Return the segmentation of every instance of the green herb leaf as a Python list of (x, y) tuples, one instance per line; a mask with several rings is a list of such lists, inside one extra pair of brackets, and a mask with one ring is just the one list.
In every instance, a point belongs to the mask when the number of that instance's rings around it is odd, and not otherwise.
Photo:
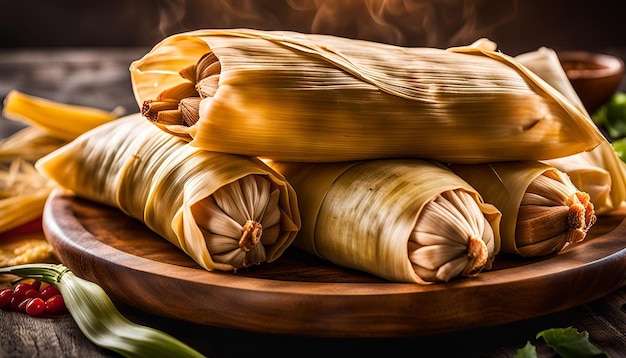
[(515, 355), (514, 358), (537, 358), (537, 356), (536, 347), (529, 342), (531, 341), (527, 341), (526, 345), (524, 347), (517, 350)]
[(624, 162), (626, 162), (626, 137), (619, 139), (615, 140), (611, 143), (618, 157)]
[(626, 93), (621, 92), (617, 92), (604, 104), (592, 116), (593, 122), (600, 126), (604, 126), (610, 137), (614, 139), (621, 138), (626, 136)]
[(604, 357), (608, 358), (608, 355), (590, 343), (588, 332), (584, 331), (579, 333), (576, 329), (572, 327), (566, 328), (555, 328), (542, 331), (537, 334), (536, 338), (543, 338), (547, 345), (563, 358), (577, 358), (600, 357)]

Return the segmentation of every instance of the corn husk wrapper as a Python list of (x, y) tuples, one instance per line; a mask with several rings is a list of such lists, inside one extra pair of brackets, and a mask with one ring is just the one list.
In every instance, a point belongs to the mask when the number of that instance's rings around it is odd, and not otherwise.
[[(484, 203), (475, 190), (441, 165), (420, 160), (403, 160), (399, 159), (344, 163), (301, 163), (269, 162), (272, 167), (285, 175), (298, 194), (302, 219), (302, 228), (294, 242), (295, 246), (339, 265), (367, 272), (392, 281), (424, 284), (447, 281), (460, 276), (475, 277), (483, 268), (488, 270), (500, 246), (499, 229), (500, 213), (492, 205)], [(462, 192), (466, 201), (455, 210), (447, 211), (433, 201), (453, 192)], [(480, 241), (483, 248), (484, 260), (478, 268), (464, 271), (473, 264), (470, 246), (476, 244), (473, 240)], [(444, 216), (433, 216), (433, 211)]]
[(190, 112), (182, 99), (197, 98), (197, 122), (187, 126), (168, 121), (158, 125), (161, 129), (190, 141), (192, 145), (209, 150), (262, 157), (280, 161), (309, 162), (340, 161), (397, 157), (419, 157), (451, 162), (485, 162), (505, 160), (557, 158), (592, 149), (601, 142), (602, 136), (586, 113), (571, 104), (564, 96), (510, 57), (495, 51), (495, 44), (483, 38), (470, 46), (447, 49), (407, 48), (324, 35), (308, 35), (290, 32), (270, 32), (240, 29), (236, 30), (202, 30), (174, 35), (163, 40), (142, 58), (131, 64), (131, 80), (138, 105), (157, 120), (155, 103), (171, 103), (170, 114)]
[[(560, 158), (551, 159), (544, 162), (568, 174), (575, 186), (589, 194), (594, 205), (596, 213), (601, 215), (617, 209), (626, 199), (626, 164), (619, 157), (612, 146), (607, 140), (603, 140), (597, 148), (587, 152), (583, 152)], [(555, 51), (549, 48), (543, 47), (535, 51), (522, 54), (516, 57), (516, 59), (545, 80), (549, 84), (562, 93), (581, 111), (586, 111), (585, 107), (569, 81)]]
[[(558, 252), (571, 243), (581, 241), (585, 238), (587, 232), (596, 220), (595, 211), (587, 193), (582, 192), (574, 185), (566, 174), (541, 162), (531, 161), (521, 161), (462, 165), (464, 164), (453, 164), (448, 167), (475, 188), (485, 201), (491, 203), (502, 212), (501, 231), (501, 252), (528, 257), (544, 256)], [(541, 190), (531, 185), (540, 179), (544, 184), (537, 184)]]
[[(181, 249), (207, 270), (234, 270), (257, 263), (273, 261), (291, 244), (300, 224), (295, 193), (282, 176), (257, 159), (220, 153), (206, 152), (190, 146), (184, 142), (161, 131), (136, 113), (102, 125), (82, 135), (67, 145), (39, 160), (36, 164), (38, 169), (67, 189), (82, 197), (118, 208), (130, 216), (144, 222), (146, 226)], [(254, 231), (254, 238), (246, 227), (248, 219), (263, 226), (259, 241), (260, 230)]]

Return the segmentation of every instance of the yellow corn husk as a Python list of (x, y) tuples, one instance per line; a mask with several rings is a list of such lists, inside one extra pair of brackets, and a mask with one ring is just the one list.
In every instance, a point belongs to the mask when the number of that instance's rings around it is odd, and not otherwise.
[(565, 156), (594, 148), (603, 138), (587, 114), (574, 106), (562, 95), (510, 57), (495, 51), (495, 43), (482, 39), (470, 46), (447, 49), (409, 48), (323, 35), (241, 30), (201, 30), (167, 37), (131, 66), (131, 79), (136, 99), (146, 117), (156, 121), (160, 110), (181, 111), (180, 102), (195, 88), (194, 98), (200, 98), (197, 122), (190, 126), (179, 124), (158, 124), (161, 129), (191, 141), (192, 145), (209, 150), (262, 157), (280, 161), (309, 162), (340, 161), (397, 157), (417, 157), (456, 162), (483, 162), (499, 160), (545, 159)]
[[(583, 152), (564, 157), (543, 161), (547, 164), (555, 167), (569, 175), (575, 186), (588, 193), (595, 207), (596, 213), (601, 215), (617, 209), (626, 199), (626, 164), (621, 161), (611, 144), (607, 140), (603, 140), (598, 147), (588, 152)], [(543, 47), (535, 51), (522, 54), (516, 57), (518, 61), (534, 72), (552, 86), (563, 94), (582, 111), (586, 111), (585, 107), (569, 81), (555, 51), (549, 48)]]
[(39, 231), (26, 234), (17, 235), (8, 239), (4, 239), (0, 240), (0, 267), (4, 267), (41, 262), (54, 262), (58, 261), (55, 254), (54, 248), (47, 240), (43, 231)]
[(451, 170), (472, 185), (487, 203), (491, 203), (502, 212), (501, 232), (502, 244), (501, 252), (529, 257), (549, 255), (561, 250), (570, 243), (582, 241), (586, 236), (587, 232), (596, 220), (594, 207), (587, 193), (581, 191), (574, 185), (566, 174), (541, 162), (525, 161), (476, 164), (456, 164), (450, 165)]
[(121, 109), (116, 109), (110, 112), (91, 107), (67, 104), (51, 101), (43, 98), (27, 95), (16, 90), (11, 90), (4, 100), (3, 116), (10, 119), (25, 122), (33, 126), (39, 127), (54, 137), (60, 139), (68, 141), (74, 139), (81, 134), (93, 128), (117, 118), (121, 115)]
[(500, 214), (492, 205), (484, 203), (475, 190), (443, 166), (421, 160), (399, 159), (344, 163), (305, 163), (269, 162), (270, 166), (283, 174), (294, 187), (298, 195), (302, 219), (302, 227), (294, 242), (295, 246), (338, 265), (364, 271), (391, 281), (425, 284), (448, 281), (457, 277), (472, 277), (489, 268), (500, 247), (499, 228)]
[(44, 130), (37, 127), (30, 126), (20, 130), (8, 137), (0, 140), (0, 162), (7, 163), (19, 158), (28, 161), (33, 162), (45, 155), (57, 149), (68, 141), (54, 137)]
[(130, 216), (144, 222), (146, 226), (181, 249), (207, 270), (234, 270), (254, 264), (276, 260), (291, 243), (300, 225), (295, 192), (282, 176), (257, 159), (227, 154), (203, 151), (161, 131), (138, 114), (133, 114), (99, 126), (38, 161), (36, 167), (63, 187), (82, 197), (118, 208)]
[(44, 206), (48, 196), (53, 189), (54, 185), (50, 180), (38, 172), (32, 164), (22, 159), (18, 158), (7, 164), (0, 163), (0, 237), (3, 237), (3, 233), (39, 218), (42, 216)]

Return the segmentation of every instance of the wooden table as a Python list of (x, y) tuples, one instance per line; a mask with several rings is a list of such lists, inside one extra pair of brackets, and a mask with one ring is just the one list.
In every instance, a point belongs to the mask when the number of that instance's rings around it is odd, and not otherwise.
[[(322, 338), (268, 334), (206, 326), (150, 314), (121, 302), (116, 303), (121, 312), (131, 320), (169, 333), (210, 357), (245, 357), (265, 353), (274, 357), (311, 356), (354, 356), (369, 357), (392, 356), (420, 356), (426, 352), (438, 352), (438, 356), (495, 357), (511, 357), (529, 341), (536, 345), (540, 357), (549, 357), (551, 350), (540, 340), (535, 340), (535, 334), (544, 329), (573, 326), (580, 331), (587, 331), (593, 344), (615, 357), (626, 355), (626, 285), (600, 299), (565, 311), (540, 317), (497, 326), (443, 334), (397, 338)], [(129, 113), (138, 111), (132, 95), (128, 73), (128, 64), (143, 54), (146, 49), (115, 49), (77, 49), (0, 51), (0, 95), (2, 99), (11, 88), (57, 101), (87, 105), (110, 110), (121, 104)], [(113, 352), (99, 348), (85, 338), (69, 315), (53, 318), (33, 318), (21, 313), (0, 311), (0, 357), (116, 357)], [(0, 133), (3, 137), (20, 126), (0, 119)]]

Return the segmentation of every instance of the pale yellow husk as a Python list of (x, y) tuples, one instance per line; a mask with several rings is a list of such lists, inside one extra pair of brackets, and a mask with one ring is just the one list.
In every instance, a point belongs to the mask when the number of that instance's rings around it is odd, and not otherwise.
[(19, 158), (28, 161), (33, 162), (63, 145), (66, 141), (55, 137), (49, 134), (43, 129), (36, 127), (29, 126), (20, 130), (8, 137), (0, 140), (0, 162), (8, 163)]
[[(500, 247), (499, 229), (500, 213), (495, 207), (484, 202), (473, 188), (441, 165), (416, 159), (391, 159), (360, 162), (322, 163), (269, 162), (270, 166), (285, 175), (298, 194), (302, 219), (302, 228), (294, 242), (295, 246), (338, 265), (364, 271), (391, 281), (425, 284), (448, 281), (457, 277), (477, 275), (482, 269), (489, 269)], [(481, 240), (485, 256), (481, 266), (473, 272), (464, 272), (472, 259), (469, 254), (470, 240)]]
[[(619, 207), (626, 199), (626, 164), (620, 159), (612, 146), (607, 140), (603, 140), (598, 147), (588, 152), (583, 152), (568, 156), (544, 161), (546, 163), (568, 174), (574, 184), (583, 191), (589, 193), (597, 214), (601, 215), (612, 211)], [(566, 96), (581, 111), (586, 111), (582, 102), (568, 79), (555, 51), (549, 48), (543, 47), (537, 50), (519, 55), (515, 58)]]
[(0, 164), (0, 237), (2, 237), (2, 233), (30, 222), (41, 217), (43, 212), (43, 208), (49, 194), (54, 188), (54, 183), (44, 176), (37, 172), (31, 163), (19, 158), (16, 158), (8, 164)]
[[(65, 188), (82, 197), (118, 208), (130, 216), (144, 222), (146, 226), (181, 249), (207, 270), (231, 270), (277, 259), (291, 243), (300, 225), (300, 221), (295, 193), (282, 176), (257, 159), (200, 150), (158, 129), (139, 114), (133, 114), (102, 125), (82, 135), (65, 146), (39, 160), (36, 164), (37, 168)], [(257, 245), (238, 246), (246, 220), (253, 220), (263, 225), (264, 233)]]
[[(454, 164), (449, 166), (453, 171), (475, 188), (485, 201), (494, 205), (502, 214), (501, 230), (502, 252), (527, 257), (545, 256), (559, 251), (572, 242), (582, 241), (595, 221), (593, 203), (589, 201), (588, 194), (582, 192), (574, 185), (566, 174), (553, 167), (537, 161), (521, 161), (477, 164)], [(541, 191), (531, 190), (531, 183), (540, 180)], [(522, 224), (527, 225), (534, 224), (526, 230), (519, 230)]]
[(10, 119), (27, 123), (43, 130), (53, 137), (67, 141), (72, 140), (87, 131), (109, 121), (119, 117), (124, 111), (120, 108), (116, 108), (110, 112), (92, 107), (68, 104), (52, 101), (39, 97), (27, 95), (17, 90), (11, 90), (4, 99), (3, 116)]
[[(200, 91), (199, 121), (193, 125), (159, 125), (163, 130), (181, 137), (203, 149), (269, 158), (280, 161), (319, 162), (401, 157), (417, 157), (456, 162), (484, 162), (505, 160), (557, 158), (592, 149), (602, 141), (602, 136), (588, 116), (540, 78), (510, 57), (495, 50), (495, 44), (483, 39), (470, 46), (447, 49), (407, 48), (331, 36), (241, 29), (223, 30), (215, 29), (177, 34), (164, 39), (142, 58), (131, 64), (131, 80), (138, 105), (157, 99), (166, 90), (186, 83)], [(188, 68), (195, 65), (206, 54), (214, 54), (219, 61), (219, 72), (206, 74), (213, 82), (198, 87), (197, 79), (185, 80), (179, 72), (190, 78)]]

